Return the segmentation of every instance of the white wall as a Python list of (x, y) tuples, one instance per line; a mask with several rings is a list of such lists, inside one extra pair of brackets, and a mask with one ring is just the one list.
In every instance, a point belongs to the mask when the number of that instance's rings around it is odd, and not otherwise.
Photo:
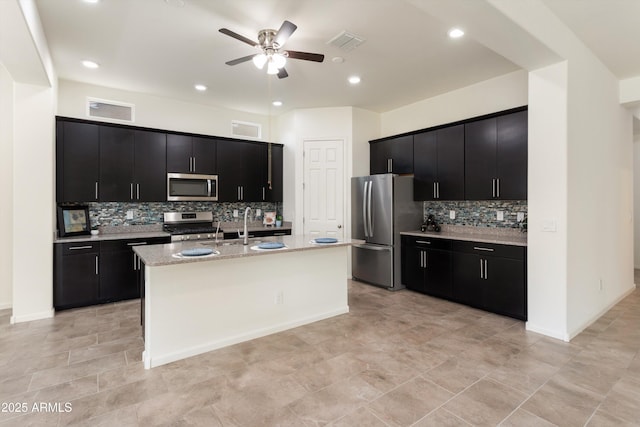
[(13, 80), (4, 66), (0, 62), (0, 194), (3, 202), (0, 206), (0, 234), (2, 238), (0, 242), (0, 309), (10, 308), (12, 304), (12, 290), (13, 276), (12, 272), (13, 256), (13, 162)]
[(56, 89), (26, 84), (16, 83), (14, 87), (13, 181), (13, 228), (14, 236), (21, 236), (13, 239), (13, 311), (12, 322), (19, 322), (52, 316), (53, 296), (52, 288), (54, 215), (54, 151), (55, 131), (54, 120), (56, 100)]
[(381, 131), (381, 115), (370, 111), (357, 108), (353, 108), (353, 131), (352, 156), (352, 176), (364, 176), (369, 174), (370, 154), (369, 141), (380, 137)]
[(527, 80), (527, 72), (523, 70), (504, 75), (434, 97), (381, 114), (381, 137), (389, 136), (439, 125), (525, 105), (528, 103)]
[[(568, 66), (565, 62), (530, 72), (529, 81), (528, 141), (528, 314), (527, 329), (562, 339), (566, 337), (567, 301), (567, 199), (568, 195), (567, 168), (568, 139), (567, 134), (567, 92)], [(542, 232), (543, 221), (552, 221), (557, 229), (553, 232)]]
[(638, 124), (639, 120), (634, 118), (635, 124), (634, 129), (636, 133), (634, 135), (634, 200), (634, 269), (640, 269), (640, 127)]
[(91, 118), (86, 116), (86, 98), (90, 97), (135, 104), (135, 122), (129, 124), (138, 126), (227, 137), (231, 137), (231, 121), (236, 120), (261, 124), (263, 140), (276, 133), (270, 127), (270, 122), (267, 116), (227, 109), (208, 105), (191, 103), (152, 95), (69, 81), (61, 79), (59, 87), (58, 115), (90, 120), (100, 120), (96, 118)]
[(593, 55), (583, 55), (569, 61), (568, 148), (568, 311), (567, 328), (571, 338), (577, 334), (633, 289), (633, 129), (631, 112), (619, 105), (619, 81)]

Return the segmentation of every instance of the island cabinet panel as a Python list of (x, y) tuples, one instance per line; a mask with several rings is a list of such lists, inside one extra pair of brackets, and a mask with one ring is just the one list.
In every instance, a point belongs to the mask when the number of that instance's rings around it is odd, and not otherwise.
[(516, 200), (527, 200), (527, 110), (496, 117), (476, 121), (465, 124), (465, 199), (470, 200), (488, 200), (493, 199)]
[(58, 120), (56, 124), (56, 186), (56, 202), (82, 202), (97, 201), (99, 196), (100, 165), (99, 156), (99, 126), (95, 124), (65, 121)]
[(58, 244), (54, 245), (54, 307), (58, 310), (79, 307), (94, 304), (98, 301), (100, 264), (99, 243), (77, 242), (79, 243)]
[(267, 144), (254, 142), (219, 140), (217, 147), (218, 171), (218, 200), (228, 202), (258, 202), (266, 200), (267, 172), (266, 164), (267, 158)]
[(99, 199), (102, 201), (133, 201), (135, 196), (133, 179), (134, 169), (134, 131), (130, 129), (124, 128), (105, 126), (100, 126), (100, 178)]
[(402, 283), (409, 289), (443, 298), (451, 298), (452, 294), (451, 263), (451, 242), (447, 240), (407, 236), (402, 236)]
[(370, 174), (381, 174), (386, 173), (405, 174), (409, 174), (413, 173), (413, 147), (414, 139), (413, 135), (406, 135), (389, 139), (370, 141)]
[(196, 136), (177, 134), (167, 134), (167, 172), (174, 173), (184, 173), (205, 174), (212, 175), (217, 173), (217, 142), (215, 138), (200, 136)]
[(134, 181), (135, 185), (134, 194), (136, 201), (143, 202), (159, 202), (167, 200), (166, 150), (166, 134), (162, 132), (146, 131), (136, 130), (135, 135), (134, 160)]
[(468, 242), (453, 242), (453, 298), (462, 303), (526, 321), (527, 316), (526, 291), (526, 247)]
[(414, 200), (464, 200), (464, 160), (465, 156), (464, 145), (464, 125), (459, 125), (421, 133), (414, 135)]

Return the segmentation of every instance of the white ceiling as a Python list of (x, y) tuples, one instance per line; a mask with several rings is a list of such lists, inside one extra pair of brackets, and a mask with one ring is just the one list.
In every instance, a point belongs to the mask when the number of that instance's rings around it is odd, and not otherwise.
[[(263, 114), (275, 114), (289, 109), (334, 106), (353, 106), (382, 112), (519, 69), (515, 64), (475, 41), (471, 33), (459, 40), (450, 40), (446, 34), (449, 28), (436, 18), (405, 0), (102, 0), (96, 4), (88, 4), (80, 0), (36, 0), (41, 19), (58, 76), (66, 79)], [(543, 0), (603, 61), (620, 78), (640, 75), (640, 24), (640, 0)], [(288, 79), (279, 79), (255, 68), (250, 61), (230, 68), (224, 62), (254, 53), (253, 47), (217, 32), (224, 27), (255, 40), (260, 29), (278, 29), (285, 18), (299, 26), (284, 48), (325, 54), (325, 62), (317, 63), (290, 59), (287, 63)], [(344, 29), (366, 39), (365, 43), (348, 53), (326, 43)], [(84, 59), (92, 59), (101, 65), (98, 70), (86, 70), (79, 62)], [(354, 73), (362, 77), (361, 85), (349, 86), (346, 78)], [(204, 83), (209, 88), (204, 94), (193, 90), (194, 83)], [(279, 109), (271, 106), (271, 100), (281, 100), (285, 105)], [(332, 62), (337, 55), (345, 58), (343, 63)]]

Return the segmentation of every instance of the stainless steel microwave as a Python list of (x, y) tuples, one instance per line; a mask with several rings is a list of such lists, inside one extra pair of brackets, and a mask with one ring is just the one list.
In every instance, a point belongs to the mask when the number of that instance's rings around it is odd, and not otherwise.
[(180, 174), (182, 173), (167, 173), (167, 201), (218, 201), (218, 187), (217, 183), (218, 175)]

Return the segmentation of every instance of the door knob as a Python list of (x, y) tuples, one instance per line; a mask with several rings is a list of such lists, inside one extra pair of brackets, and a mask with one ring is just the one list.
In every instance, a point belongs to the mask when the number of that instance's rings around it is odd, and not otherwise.
[(338, 225), (337, 228), (340, 229), (342, 228), (342, 225)]

